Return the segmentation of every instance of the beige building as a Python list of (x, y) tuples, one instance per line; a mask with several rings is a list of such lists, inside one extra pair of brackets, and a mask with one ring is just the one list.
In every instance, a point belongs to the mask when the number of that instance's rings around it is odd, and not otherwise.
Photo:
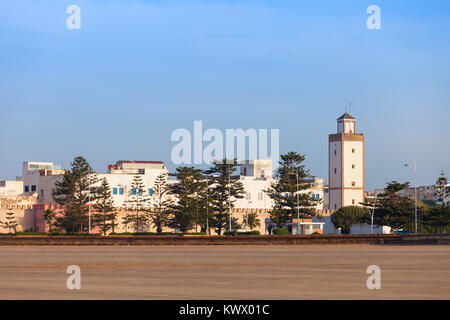
[(328, 195), (329, 209), (335, 210), (345, 206), (357, 205), (364, 201), (365, 178), (364, 173), (364, 135), (360, 133), (356, 133), (356, 119), (346, 112), (344, 115), (337, 119), (337, 134), (329, 134), (329, 182)]

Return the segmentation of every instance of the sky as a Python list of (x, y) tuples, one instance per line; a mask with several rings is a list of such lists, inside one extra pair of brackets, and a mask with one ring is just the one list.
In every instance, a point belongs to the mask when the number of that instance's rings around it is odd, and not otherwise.
[[(180, 127), (193, 131), (194, 120), (202, 120), (204, 128), (280, 129), (280, 154), (295, 151), (306, 155), (306, 165), (314, 176), (328, 178), (328, 135), (336, 132), (336, 121), (351, 101), (350, 113), (356, 118), (357, 131), (365, 133), (366, 189), (383, 188), (388, 180), (412, 181), (412, 170), (403, 166), (405, 162), (417, 162), (417, 181), (420, 186), (433, 184), (443, 169), (450, 177), (450, 1), (373, 0), (367, 1), (262, 1), (252, 0), (193, 1), (95, 0), (47, 1), (3, 0), (0, 6), (0, 180), (20, 177), (22, 161), (52, 161), (67, 168), (75, 156), (84, 156), (96, 171), (104, 173), (108, 164), (121, 160), (163, 160), (171, 170), (176, 169), (170, 155), (175, 143), (170, 140), (171, 133)], [(68, 5), (79, 5), (81, 12), (81, 30), (68, 30), (66, 25)], [(374, 4), (380, 7), (381, 30), (369, 30), (366, 25), (368, 6)]]

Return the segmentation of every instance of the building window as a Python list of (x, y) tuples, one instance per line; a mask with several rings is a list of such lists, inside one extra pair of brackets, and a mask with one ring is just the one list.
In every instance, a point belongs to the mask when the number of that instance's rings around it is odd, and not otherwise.
[(355, 200), (353, 198), (352, 200), (352, 204), (354, 205), (355, 204)]
[(316, 199), (319, 199), (320, 197), (320, 195), (318, 194), (316, 194)]
[(136, 188), (133, 188), (132, 191), (132, 195), (136, 195)]
[(144, 175), (145, 173), (145, 169), (138, 169), (138, 173)]
[(334, 168), (334, 174), (338, 173), (337, 172), (337, 170), (338, 169)]
[(123, 188), (119, 188), (119, 194), (122, 195), (124, 194), (124, 189)]
[(353, 147), (352, 152), (353, 153), (355, 153), (355, 149)]
[(142, 195), (143, 193), (143, 191), (140, 187), (139, 189), (139, 193), (137, 194)]
[(335, 211), (337, 209), (337, 205), (335, 203), (334, 207)]
[(117, 188), (113, 188), (113, 194), (116, 195), (117, 195)]
[(259, 201), (263, 200), (263, 194), (264, 193), (260, 192), (258, 194), (258, 200), (261, 200)]
[(353, 163), (352, 165), (352, 169), (355, 169), (355, 165)]
[(357, 184), (356, 183), (355, 181), (352, 181), (352, 185), (353, 187)]
[(152, 188), (149, 188), (148, 190), (148, 194), (151, 196), (153, 192)]
[(41, 196), (43, 199), (44, 195), (44, 191), (45, 190), (41, 189)]
[(29, 192), (29, 186), (25, 186), (24, 188), (24, 192)]
[(36, 191), (36, 185), (32, 185), (31, 188), (32, 193), (34, 191)]

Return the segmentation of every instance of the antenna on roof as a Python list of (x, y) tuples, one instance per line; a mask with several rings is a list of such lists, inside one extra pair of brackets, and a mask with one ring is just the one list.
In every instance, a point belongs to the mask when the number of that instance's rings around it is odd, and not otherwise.
[(350, 113), (350, 109), (352, 105), (352, 102), (350, 102), (348, 108), (348, 113)]

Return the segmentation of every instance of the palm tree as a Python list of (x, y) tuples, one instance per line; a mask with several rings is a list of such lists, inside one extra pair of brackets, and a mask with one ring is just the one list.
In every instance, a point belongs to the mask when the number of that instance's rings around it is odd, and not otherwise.
[(52, 223), (55, 218), (55, 214), (52, 209), (46, 209), (43, 215), (43, 220), (47, 223), (48, 223), (49, 228), (49, 232), (51, 232), (52, 227)]
[(11, 229), (13, 229), (15, 233), (16, 227), (17, 227), (19, 223), (15, 219), (14, 214), (13, 212), (9, 212), (7, 213), (6, 214), (6, 222), (1, 222), (2, 227), (8, 229), (8, 233), (11, 233)]
[(258, 217), (258, 216), (257, 212), (250, 212), (249, 211), (248, 216), (243, 217), (243, 224), (246, 225), (248, 219), (248, 224), (247, 228), (251, 230), (252, 230), (260, 226), (260, 220)]

